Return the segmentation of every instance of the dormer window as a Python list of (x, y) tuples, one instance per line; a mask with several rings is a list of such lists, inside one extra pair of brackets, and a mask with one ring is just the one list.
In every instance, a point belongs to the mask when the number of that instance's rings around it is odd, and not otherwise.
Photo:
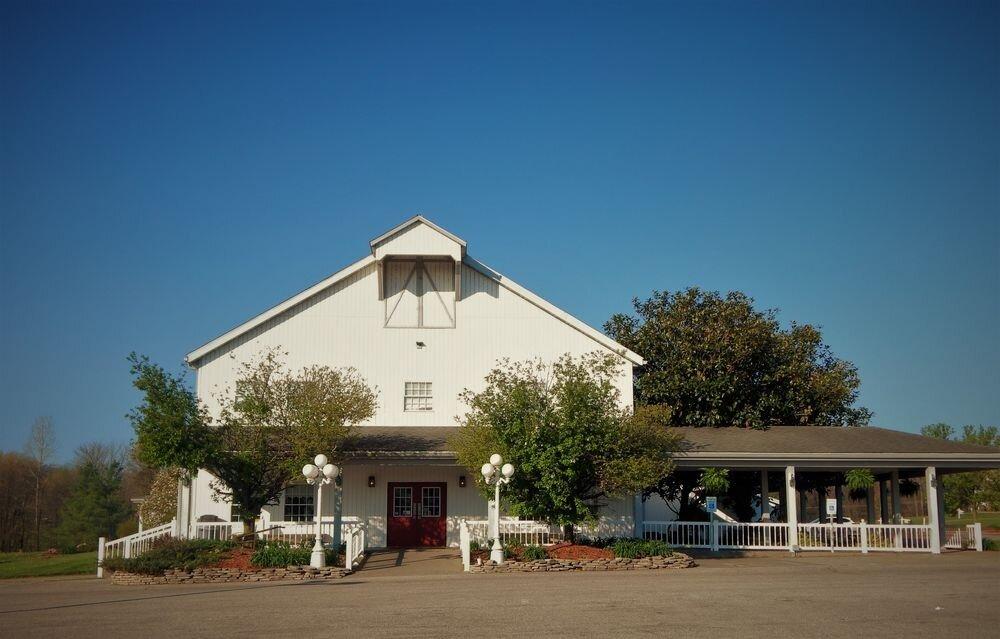
[(405, 382), (404, 387), (404, 411), (432, 411), (432, 382)]

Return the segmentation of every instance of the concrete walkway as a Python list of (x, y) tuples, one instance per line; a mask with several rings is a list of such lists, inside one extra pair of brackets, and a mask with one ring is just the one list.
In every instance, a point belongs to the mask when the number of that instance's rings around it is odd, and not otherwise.
[(414, 549), (398, 549), (374, 551), (367, 559), (358, 573), (366, 577), (386, 576), (399, 577), (458, 574), (463, 573), (459, 549), (447, 548), (416, 548)]

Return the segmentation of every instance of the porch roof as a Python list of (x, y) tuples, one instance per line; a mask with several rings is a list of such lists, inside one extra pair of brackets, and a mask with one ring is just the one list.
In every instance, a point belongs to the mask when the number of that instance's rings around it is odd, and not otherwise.
[[(750, 468), (796, 466), (821, 469), (864, 467), (882, 470), (936, 466), (940, 472), (956, 472), (966, 470), (1000, 468), (1000, 449), (942, 440), (888, 429), (872, 427), (773, 426), (764, 431), (732, 427), (724, 428), (674, 428), (687, 442), (684, 451), (677, 455), (677, 464), (682, 467), (722, 466)], [(347, 452), (353, 458), (454, 458), (454, 453), (448, 449), (447, 440), (457, 432), (458, 427), (362, 427)]]

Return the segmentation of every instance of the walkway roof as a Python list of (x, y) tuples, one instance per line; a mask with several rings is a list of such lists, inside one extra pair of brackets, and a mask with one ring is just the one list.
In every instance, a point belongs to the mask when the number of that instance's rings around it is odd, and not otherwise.
[[(921, 469), (928, 466), (936, 466), (940, 472), (956, 472), (966, 470), (1000, 468), (1000, 449), (942, 440), (894, 430), (872, 427), (774, 426), (766, 430), (735, 428), (672, 428), (686, 440), (685, 450), (677, 455), (677, 462), (680, 467), (780, 468), (791, 464), (806, 469), (838, 469), (865, 467), (878, 471), (901, 468)], [(353, 458), (455, 459), (446, 442), (458, 431), (458, 427), (360, 427), (358, 438), (350, 448)]]

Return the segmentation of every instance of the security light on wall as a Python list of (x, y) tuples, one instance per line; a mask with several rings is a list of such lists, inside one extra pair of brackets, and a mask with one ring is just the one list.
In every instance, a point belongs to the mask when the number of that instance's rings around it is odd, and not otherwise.
[(417, 341), (416, 343), (416, 347), (419, 349), (422, 349), (426, 347), (426, 346), (425, 342), (421, 341)]
[(466, 485), (466, 477), (467, 476), (463, 475), (459, 477), (459, 479), (458, 486), (464, 488)]
[(376, 483), (376, 479), (374, 475), (368, 477), (368, 486), (371, 487), (375, 487)]

